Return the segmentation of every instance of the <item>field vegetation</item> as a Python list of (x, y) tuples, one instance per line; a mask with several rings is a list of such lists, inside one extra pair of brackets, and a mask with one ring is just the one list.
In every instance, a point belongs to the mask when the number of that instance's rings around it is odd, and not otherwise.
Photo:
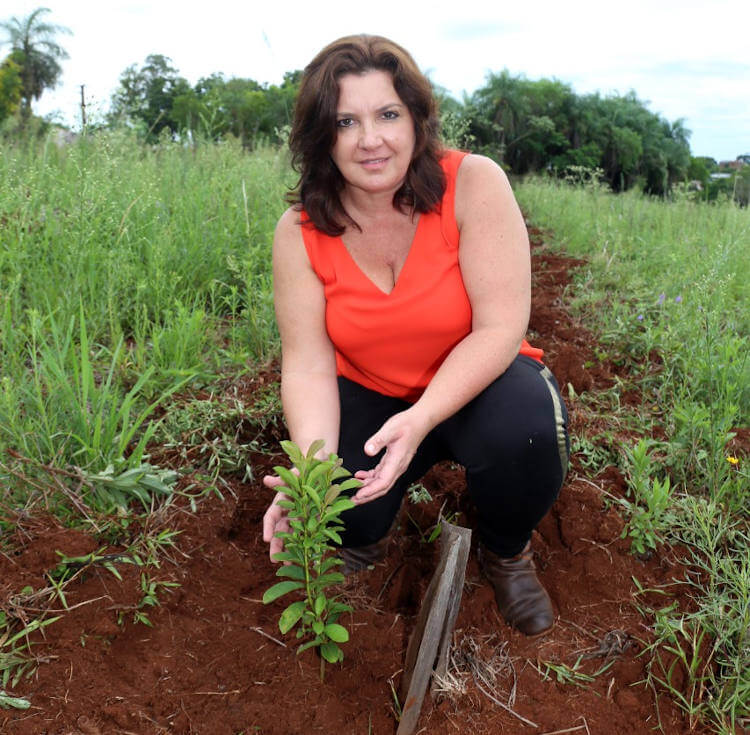
[[(226, 375), (257, 372), (278, 356), (270, 277), (270, 241), (287, 186), (294, 182), (284, 150), (262, 145), (250, 153), (237, 141), (143, 144), (132, 130), (94, 133), (61, 150), (48, 140), (5, 143), (0, 166), (0, 374), (0, 550), (9, 553), (35, 519), (47, 514), (95, 536), (101, 550), (85, 557), (61, 559), (45, 590), (15, 590), (14, 605), (0, 614), (0, 706), (24, 706), (26, 700), (3, 692), (23, 688), (23, 676), (30, 674), (29, 634), (54, 622), (52, 604), (65, 606), (65, 589), (94, 564), (116, 576), (122, 562), (140, 567), (142, 598), (126, 615), (148, 626), (148, 612), (171, 588), (159, 575), (159, 563), (180, 542), (169, 528), (152, 521), (170, 504), (183, 499), (195, 508), (204, 494), (222, 492), (222, 473), (253, 474), (245, 459), (246, 444), (233, 428), (249, 416), (260, 423), (279, 414), (273, 385), (261, 405), (219, 404), (209, 398)], [(625, 512), (634, 555), (663, 554), (671, 545), (688, 560), (694, 607), (677, 610), (665, 589), (660, 608), (636, 599), (657, 639), (646, 651), (653, 689), (671, 691), (692, 721), (709, 722), (718, 732), (731, 733), (750, 717), (750, 546), (747, 454), (750, 399), (748, 327), (750, 212), (730, 202), (697, 203), (678, 193), (665, 202), (634, 192), (612, 195), (595, 173), (579, 171), (575, 181), (527, 179), (516, 190), (531, 223), (548, 230), (557, 246), (584, 260), (568, 299), (599, 337), (598, 356), (622, 365), (624, 377), (607, 392), (569, 396), (606, 421), (598, 436), (574, 436), (574, 450), (587, 457), (592, 474), (614, 460), (629, 480), (629, 495), (610, 499)], [(159, 459), (165, 447), (179, 450), (191, 461), (178, 472)], [(687, 688), (674, 682), (675, 660), (683, 662), (690, 678)], [(221, 428), (221, 441), (203, 442), (201, 431), (208, 424)]]
[[(678, 548), (693, 570), (684, 582), (693, 589), (695, 607), (690, 611), (676, 609), (666, 596), (662, 608), (644, 611), (653, 616), (657, 640), (651, 647), (650, 683), (671, 690), (692, 720), (708, 718), (723, 732), (733, 732), (739, 717), (747, 718), (750, 705), (750, 490), (747, 456), (750, 401), (749, 317), (750, 267), (746, 254), (750, 239), (750, 212), (726, 202), (718, 205), (696, 203), (683, 195), (664, 203), (635, 192), (612, 196), (591, 173), (572, 183), (530, 179), (518, 188), (518, 199), (537, 225), (551, 229), (555, 241), (569, 254), (586, 259), (586, 265), (578, 270), (570, 297), (573, 305), (599, 335), (599, 355), (628, 366), (628, 384), (617, 384), (608, 393), (579, 397), (608, 424), (598, 437), (575, 437), (576, 451), (590, 454), (592, 470), (615, 459), (628, 479), (629, 496), (612, 500), (622, 505), (629, 519), (627, 530), (636, 553), (663, 553), (663, 542)], [(686, 695), (675, 687), (675, 663), (665, 664), (665, 650), (685, 665), (690, 680)], [(628, 387), (638, 392), (636, 410), (620, 403)], [(616, 437), (625, 425), (633, 440), (619, 448)]]

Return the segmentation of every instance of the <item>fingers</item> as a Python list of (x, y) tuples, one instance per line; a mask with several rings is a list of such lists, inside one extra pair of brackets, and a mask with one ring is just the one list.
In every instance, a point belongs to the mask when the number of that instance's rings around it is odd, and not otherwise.
[(373, 438), (372, 438), (366, 442), (365, 447), (365, 453), (369, 456), (375, 456), (382, 449), (383, 445), (381, 441), (377, 441)]
[[(274, 536), (271, 537), (269, 544), (269, 558), (274, 563), (279, 563), (274, 559), (274, 555), (283, 551), (284, 549), (283, 540)], [(275, 527), (274, 533), (281, 532), (289, 532), (290, 528), (287, 517), (283, 517), (278, 522)]]
[(274, 558), (275, 554), (283, 552), (283, 545), (282, 540), (277, 538), (273, 538), (270, 542), (269, 547), (269, 557), (272, 563), (278, 563)]
[[(283, 541), (275, 537), (276, 533), (290, 531), (285, 510), (278, 505), (278, 501), (286, 496), (283, 490), (277, 492), (271, 504), (263, 517), (263, 532), (262, 537), (264, 542), (269, 543), (269, 552), (272, 562), (274, 554), (283, 551)], [(284, 481), (276, 475), (265, 475), (262, 480), (263, 484), (270, 489), (284, 487)], [(299, 474), (297, 468), (292, 468), (292, 472)]]
[(401, 463), (393, 457), (389, 458), (387, 453), (375, 469), (355, 473), (355, 478), (362, 480), (362, 485), (351, 500), (358, 504), (368, 502), (384, 495), (389, 491), (398, 478), (407, 467), (403, 466), (400, 470)]
[[(263, 477), (262, 481), (265, 486), (272, 489), (280, 486), (284, 484), (284, 481), (277, 475), (273, 474), (268, 474)], [(291, 468), (291, 472), (296, 475), (299, 475), (299, 470), (295, 467)]]
[[(278, 492), (263, 517), (263, 541), (269, 544), (269, 555), (272, 562), (276, 563), (273, 557), (276, 553), (283, 551), (283, 541), (275, 536), (276, 533), (283, 532), (288, 532), (290, 527), (283, 508), (278, 505), (278, 501), (286, 496), (282, 492)], [(276, 479), (272, 476), (265, 476), (271, 479)], [(275, 486), (279, 483), (275, 483), (271, 486)]]
[(276, 529), (276, 527), (281, 518), (283, 513), (283, 509), (277, 505), (278, 495), (277, 495), (263, 517), (263, 541), (267, 543), (271, 542)]
[(371, 501), (386, 494), (392, 485), (392, 483), (388, 483), (377, 480), (366, 486), (363, 485), (351, 499), (357, 505), (366, 503)]
[(272, 489), (279, 486), (279, 485), (283, 484), (283, 480), (276, 475), (265, 475), (262, 480), (263, 484), (267, 487)]
[(388, 421), (376, 434), (375, 434), (366, 441), (364, 449), (366, 454), (369, 456), (375, 456), (392, 441), (391, 433), (388, 428)]

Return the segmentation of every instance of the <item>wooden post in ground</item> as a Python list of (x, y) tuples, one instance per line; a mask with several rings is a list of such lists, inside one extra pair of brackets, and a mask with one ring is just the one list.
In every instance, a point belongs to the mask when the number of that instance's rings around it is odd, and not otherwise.
[(406, 655), (405, 671), (401, 687), (401, 697), (403, 704), (397, 735), (412, 735), (417, 724), (427, 686), (434, 669), (436, 674), (445, 674), (453, 629), (460, 604), (472, 531), (442, 521), (441, 544), (441, 557), (423, 600), (415, 628), (411, 636)]

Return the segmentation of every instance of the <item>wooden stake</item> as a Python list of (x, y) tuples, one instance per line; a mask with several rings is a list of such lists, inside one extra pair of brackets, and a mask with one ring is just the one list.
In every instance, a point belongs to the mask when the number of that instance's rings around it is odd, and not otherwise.
[(443, 672), (446, 668), (453, 629), (460, 604), (471, 535), (471, 531), (442, 521), (441, 544), (441, 558), (429, 585), (422, 604), (415, 629), (412, 633), (406, 655), (405, 671), (401, 687), (401, 697), (404, 702), (397, 735), (412, 735), (417, 724), (426, 690), (437, 658), (439, 667)]

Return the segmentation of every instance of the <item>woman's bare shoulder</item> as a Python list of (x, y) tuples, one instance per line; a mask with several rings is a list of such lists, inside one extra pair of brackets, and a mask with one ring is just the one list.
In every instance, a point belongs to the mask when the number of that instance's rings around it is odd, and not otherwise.
[(477, 205), (487, 205), (491, 208), (503, 209), (515, 205), (515, 200), (506, 174), (496, 162), (485, 156), (474, 154), (468, 154), (462, 161), (458, 171), (455, 200), (456, 216), (460, 227), (465, 215), (477, 213)]
[(303, 240), (301, 229), (301, 210), (295, 206), (291, 206), (282, 214), (277, 223), (274, 235), (274, 250), (282, 250), (287, 253), (291, 250), (298, 250), (301, 246)]
[(470, 153), (464, 157), (458, 169), (458, 174), (457, 185), (463, 184), (471, 184), (488, 181), (503, 182), (507, 181), (507, 177), (502, 168), (494, 161), (490, 158), (483, 155)]
[(292, 205), (286, 209), (279, 219), (276, 226), (276, 234), (280, 233), (285, 234), (293, 232), (299, 232), (301, 223), (302, 212), (298, 205)]

